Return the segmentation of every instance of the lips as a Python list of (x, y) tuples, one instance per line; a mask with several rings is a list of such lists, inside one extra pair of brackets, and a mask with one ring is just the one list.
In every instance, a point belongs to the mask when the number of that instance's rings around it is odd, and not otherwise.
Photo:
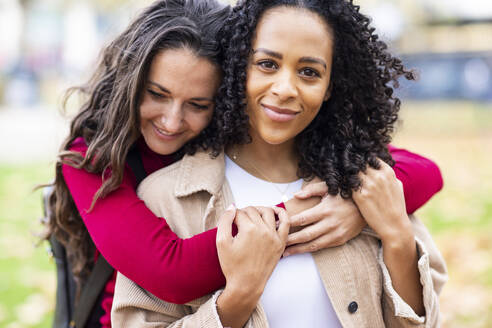
[(299, 114), (299, 112), (290, 109), (277, 107), (263, 104), (261, 104), (262, 107), (265, 113), (272, 121), (281, 122), (287, 122), (294, 119), (297, 114)]
[(162, 139), (170, 141), (171, 140), (173, 140), (179, 137), (182, 133), (176, 133), (172, 134), (163, 129), (158, 128), (153, 122), (152, 125), (152, 126), (157, 136)]

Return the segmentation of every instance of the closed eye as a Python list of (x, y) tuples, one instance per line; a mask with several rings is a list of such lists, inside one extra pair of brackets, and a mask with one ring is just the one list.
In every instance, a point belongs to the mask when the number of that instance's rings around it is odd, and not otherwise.
[(160, 99), (162, 99), (166, 97), (165, 95), (157, 92), (151, 89), (147, 89), (148, 93), (153, 97)]
[(209, 108), (209, 106), (207, 105), (203, 105), (196, 103), (191, 102), (190, 104), (194, 107), (201, 110), (205, 110)]

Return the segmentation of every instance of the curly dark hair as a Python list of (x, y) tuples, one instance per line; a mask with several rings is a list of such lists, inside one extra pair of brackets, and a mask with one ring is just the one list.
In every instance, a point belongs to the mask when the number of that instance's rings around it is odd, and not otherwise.
[(252, 54), (252, 45), (257, 24), (267, 10), (280, 6), (299, 8), (313, 12), (320, 16), (332, 30), (334, 38), (333, 59), (331, 77), (332, 88), (330, 100), (324, 102), (317, 116), (305, 130), (296, 137), (296, 145), (299, 156), (299, 166), (298, 175), (303, 178), (310, 179), (316, 176), (324, 180), (328, 186), (329, 193), (335, 195), (340, 193), (343, 198), (349, 198), (353, 190), (359, 189), (362, 184), (357, 174), (368, 166), (379, 168), (377, 159), (380, 158), (389, 164), (395, 165), (386, 147), (390, 141), (400, 106), (400, 100), (393, 95), (393, 88), (398, 86), (398, 79), (401, 75), (410, 80), (414, 79), (413, 73), (403, 67), (402, 62), (387, 51), (387, 45), (374, 33), (375, 29), (370, 26), (370, 19), (359, 12), (359, 7), (346, 0), (245, 0), (238, 3), (227, 23), (221, 40), (225, 58), (223, 65), (224, 77), (219, 92), (216, 111), (222, 115), (218, 127), (223, 130), (227, 145), (242, 144), (249, 142), (249, 119), (246, 113), (246, 85), (248, 61)]
[[(62, 174), (62, 165), (67, 164), (77, 168), (101, 175), (102, 185), (93, 198), (91, 209), (98, 200), (119, 187), (122, 182), (127, 155), (140, 137), (139, 105), (141, 96), (153, 58), (162, 50), (187, 48), (197, 56), (209, 60), (220, 69), (220, 51), (217, 34), (230, 13), (230, 7), (220, 3), (216, 0), (159, 0), (144, 9), (124, 31), (102, 51), (101, 58), (92, 77), (86, 85), (70, 89), (66, 95), (66, 100), (74, 93), (81, 94), (85, 100), (78, 114), (71, 122), (69, 135), (63, 142), (56, 165), (54, 188), (49, 201), (51, 215), (45, 236), (46, 240), (53, 235), (65, 246), (77, 285), (80, 287), (88, 276), (93, 266), (94, 245), (73, 201)], [(220, 151), (215, 133), (216, 127), (212, 125), (183, 147), (182, 152), (191, 154), (200, 148), (210, 148)], [(70, 151), (71, 144), (79, 137), (83, 138), (88, 147), (85, 157), (77, 152)]]

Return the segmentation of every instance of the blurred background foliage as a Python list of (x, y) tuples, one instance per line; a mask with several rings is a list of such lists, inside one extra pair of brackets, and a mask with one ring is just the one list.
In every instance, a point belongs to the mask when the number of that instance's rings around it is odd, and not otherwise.
[[(419, 74), (419, 81), (410, 83), (403, 81), (398, 92), (403, 101), (401, 117), (393, 143), (431, 158), (440, 166), (445, 182), (444, 189), (417, 213), (427, 224), (448, 264), (450, 279), (441, 296), (441, 309), (444, 320), (443, 327), (492, 327), (492, 43), (492, 1), (478, 0), (359, 0), (362, 10), (373, 18), (376, 31), (404, 61)], [(69, 86), (82, 83), (88, 78), (101, 47), (122, 29), (140, 8), (151, 1), (118, 0), (0, 0), (0, 327), (50, 327), (53, 312), (55, 280), (54, 264), (46, 252), (46, 244), (39, 244), (38, 235), (43, 231), (38, 219), (42, 216), (40, 191), (32, 191), (36, 184), (49, 182), (53, 175), (53, 168), (57, 150), (66, 132), (70, 113), (62, 115), (60, 111), (61, 94)]]

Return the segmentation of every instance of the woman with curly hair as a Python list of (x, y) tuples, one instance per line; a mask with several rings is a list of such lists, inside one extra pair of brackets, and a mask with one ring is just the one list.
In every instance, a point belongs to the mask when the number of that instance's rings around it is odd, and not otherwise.
[[(217, 245), (220, 263), (226, 279), (226, 287), (212, 295), (181, 305), (163, 302), (121, 274), (118, 275), (112, 320), (116, 327), (170, 326), (175, 327), (241, 327), (248, 322), (248, 327), (433, 327), (439, 325), (438, 294), (446, 278), (445, 264), (423, 225), (406, 214), (402, 187), (390, 167), (393, 162), (387, 148), (401, 102), (393, 96), (392, 86), (400, 76), (414, 78), (375, 36), (368, 20), (350, 1), (294, 0), (244, 0), (236, 6), (224, 33), (224, 79), (217, 98), (215, 119), (221, 135), (218, 140), (225, 151), (211, 158), (208, 151), (198, 152), (152, 174), (139, 187), (138, 193), (155, 214), (166, 217), (173, 230), (181, 237), (190, 237), (218, 224)], [(361, 234), (339, 247), (325, 249), (309, 254), (288, 255), (283, 251), (288, 242), (289, 221), (282, 209), (250, 205), (271, 206), (299, 189), (304, 182), (316, 177), (324, 181), (330, 194), (353, 199), (368, 226)], [(233, 221), (242, 235), (231, 236)], [(195, 213), (201, 213), (201, 220), (189, 220)]]

